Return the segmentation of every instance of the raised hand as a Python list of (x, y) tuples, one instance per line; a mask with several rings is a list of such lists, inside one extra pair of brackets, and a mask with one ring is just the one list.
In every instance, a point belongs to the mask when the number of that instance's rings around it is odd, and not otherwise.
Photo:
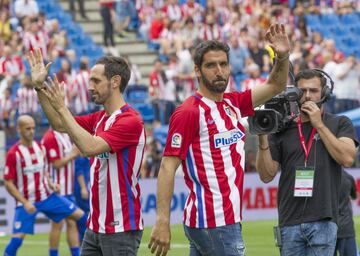
[(42, 54), (39, 48), (38, 48), (33, 51), (32, 51), (27, 55), (27, 59), (29, 63), (31, 70), (31, 76), (32, 80), (36, 87), (40, 88), (43, 87), (43, 84), (48, 74), (48, 71), (50, 67), (51, 63), (52, 62), (48, 63), (45, 67), (43, 59)]
[(57, 78), (55, 74), (54, 76), (54, 80), (52, 80), (49, 76), (47, 82), (47, 86), (43, 91), (43, 92), (47, 98), (52, 107), (57, 111), (61, 109), (63, 107), (65, 107), (64, 98), (64, 88), (63, 84), (60, 83)]
[(279, 58), (283, 57), (289, 54), (290, 48), (290, 43), (287, 35), (285, 31), (285, 26), (282, 24), (275, 23), (277, 24), (272, 24), (266, 33), (266, 37), (270, 43), (270, 45), (276, 54)]

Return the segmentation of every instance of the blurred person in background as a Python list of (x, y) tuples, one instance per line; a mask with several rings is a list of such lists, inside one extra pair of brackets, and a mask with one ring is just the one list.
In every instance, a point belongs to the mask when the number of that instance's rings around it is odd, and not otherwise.
[(149, 94), (152, 99), (152, 103), (154, 108), (155, 116), (153, 126), (157, 127), (162, 124), (168, 124), (171, 115), (175, 109), (176, 95), (176, 86), (172, 78), (172, 74), (170, 72), (166, 72), (163, 67), (163, 63), (160, 59), (156, 59), (154, 63), (154, 69), (151, 73), (149, 78), (150, 80)]
[(142, 77), (141, 73), (137, 65), (132, 63), (127, 55), (122, 55), (122, 56), (127, 62), (130, 68), (131, 74), (130, 73), (130, 78), (128, 84), (129, 86), (134, 85), (135, 85), (139, 84)]
[(73, 203), (66, 199), (55, 194), (59, 189), (59, 185), (50, 181), (46, 167), (46, 159), (44, 149), (39, 143), (34, 140), (35, 130), (35, 123), (33, 117), (26, 115), (21, 115), (17, 120), (17, 128), (20, 137), (19, 141), (10, 148), (6, 156), (4, 179), (5, 188), (16, 201), (16, 206), (14, 218), (12, 236), (4, 251), (4, 256), (15, 256), (23, 241), (27, 234), (34, 234), (34, 226), (37, 213), (41, 212), (53, 221), (59, 222), (65, 218), (69, 217), (77, 221), (80, 225), (82, 229), (85, 229), (86, 221), (86, 216), (82, 210), (76, 207)]
[(222, 39), (221, 28), (216, 22), (214, 14), (210, 13), (207, 13), (205, 17), (205, 21), (200, 25), (199, 34), (198, 38), (201, 40), (220, 40)]
[(11, 88), (6, 88), (3, 93), (3, 94), (0, 98), (0, 113), (1, 127), (6, 129), (14, 127), (15, 117), (16, 112), (15, 103), (11, 98)]
[(266, 79), (267, 78), (262, 77), (260, 71), (260, 69), (258, 65), (254, 63), (251, 63), (246, 69), (247, 74), (248, 72), (249, 78), (247, 78), (242, 82), (241, 91), (250, 90), (265, 83)]
[[(89, 200), (90, 190), (90, 162), (89, 158), (82, 156), (78, 156), (75, 160), (75, 175), (74, 192), (74, 196), (76, 201), (76, 205), (83, 210), (86, 215), (88, 216), (90, 212), (90, 204)], [(80, 245), (82, 244), (85, 235), (82, 229), (78, 229)]]
[(30, 51), (34, 51), (36, 48), (40, 48), (43, 55), (46, 60), (48, 57), (48, 48), (50, 40), (47, 34), (43, 29), (39, 23), (38, 18), (34, 17), (36, 18), (31, 18), (29, 21), (29, 26), (25, 28), (25, 30), (23, 38), (23, 42), (25, 50), (26, 53)]
[(358, 252), (355, 234), (352, 205), (351, 200), (354, 200), (358, 198), (356, 186), (354, 178), (348, 173), (344, 170), (342, 170), (340, 191), (339, 202), (339, 214), (338, 227), (336, 247), (334, 256), (338, 255), (341, 256), (357, 256)]
[(20, 19), (25, 16), (29, 16), (30, 18), (35, 17), (38, 15), (39, 11), (37, 3), (35, 0), (16, 0), (14, 4), (14, 8), (15, 12), (17, 18)]
[(335, 74), (336, 80), (337, 82), (334, 86), (334, 93), (336, 97), (334, 113), (339, 113), (354, 109), (360, 107), (360, 66), (357, 59), (353, 56), (349, 56), (341, 63), (337, 66)]
[(89, 81), (90, 71), (88, 65), (89, 61), (87, 57), (82, 57), (80, 60), (80, 66), (79, 70), (75, 76), (74, 81), (72, 84), (70, 91), (71, 98), (72, 108), (76, 114), (80, 115), (81, 114), (87, 114), (89, 111), (89, 102), (90, 102), (88, 89), (89, 87)]
[[(67, 134), (57, 132), (49, 128), (43, 136), (41, 143), (45, 150), (45, 155), (47, 162), (48, 174), (51, 182), (59, 185), (58, 195), (67, 199), (71, 202), (75, 204), (75, 199), (73, 194), (74, 184), (74, 160), (79, 154), (79, 150), (75, 147), (74, 147)], [(77, 226), (75, 221), (69, 218), (58, 222), (51, 221), (51, 227), (49, 235), (49, 256), (58, 256), (58, 249), (63, 226), (66, 222), (66, 236), (68, 245), (72, 256), (79, 256), (80, 254), (79, 242)]]
[(6, 42), (10, 40), (12, 32), (11, 28), (9, 12), (7, 9), (3, 8), (1, 9), (0, 10), (0, 39), (4, 40)]
[(253, 61), (257, 64), (260, 70), (260, 73), (269, 73), (271, 65), (271, 61), (269, 56), (267, 52), (264, 48), (260, 46), (259, 41), (258, 39), (254, 38), (250, 38), (248, 47), (249, 55)]
[(74, 20), (76, 20), (76, 16), (75, 1), (77, 2), (79, 11), (82, 18), (86, 20), (90, 20), (89, 19), (86, 14), (84, 6), (84, 0), (68, 0), (70, 12), (73, 19)]
[(109, 53), (113, 55), (113, 56), (117, 56), (119, 55), (115, 45), (114, 36), (114, 29), (116, 16), (114, 8), (115, 8), (116, 1), (114, 0), (99, 0), (100, 8), (100, 13), (102, 18), (103, 26), (103, 43), (105, 48), (104, 49), (105, 53)]
[(250, 57), (248, 49), (240, 44), (237, 36), (233, 35), (231, 36), (230, 37), (230, 43), (229, 41), (230, 49), (229, 61), (231, 68), (231, 73), (234, 78), (240, 75), (244, 75), (246, 72), (246, 68), (250, 61)]
[(32, 116), (33, 116), (36, 121), (37, 125), (40, 121), (39, 105), (36, 93), (33, 89), (31, 79), (29, 76), (25, 76), (21, 81), (21, 87), (17, 90), (16, 95), (16, 103), (18, 107), (18, 111), (19, 115), (28, 114)]
[(5, 45), (3, 49), (2, 56), (1, 58), (0, 56), (0, 73), (9, 79), (14, 80), (12, 81), (17, 81), (22, 79), (25, 73), (25, 70), (21, 57), (12, 52), (12, 48), (8, 45)]

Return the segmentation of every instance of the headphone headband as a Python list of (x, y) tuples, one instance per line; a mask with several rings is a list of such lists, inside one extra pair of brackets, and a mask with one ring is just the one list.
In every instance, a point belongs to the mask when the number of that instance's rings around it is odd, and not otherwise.
[[(330, 89), (332, 94), (334, 87), (334, 82), (330, 76), (329, 74), (328, 74), (324, 71), (320, 69), (313, 69), (314, 71), (319, 72), (322, 76), (326, 78), (326, 82), (327, 82), (325, 86), (328, 86)], [(328, 85), (329, 83), (330, 85), (330, 86)]]

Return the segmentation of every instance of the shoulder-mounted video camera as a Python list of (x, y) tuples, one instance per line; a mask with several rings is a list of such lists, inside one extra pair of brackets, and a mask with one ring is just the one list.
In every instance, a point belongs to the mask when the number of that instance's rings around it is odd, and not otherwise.
[(279, 94), (265, 103), (265, 108), (260, 110), (255, 110), (254, 116), (248, 118), (249, 128), (250, 133), (255, 135), (260, 134), (267, 134), (276, 133), (282, 131), (287, 128), (290, 123), (299, 115), (300, 111), (300, 100), (302, 96), (303, 92), (299, 88), (295, 87), (287, 87), (285, 91)]

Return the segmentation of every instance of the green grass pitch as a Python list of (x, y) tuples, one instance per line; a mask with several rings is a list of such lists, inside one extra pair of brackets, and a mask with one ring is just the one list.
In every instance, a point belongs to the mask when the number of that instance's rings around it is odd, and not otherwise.
[[(274, 244), (272, 228), (276, 223), (275, 219), (272, 221), (255, 221), (243, 222), (243, 234), (246, 247), (246, 256), (256, 256), (263, 255), (272, 256), (279, 255), (278, 251)], [(32, 236), (27, 236), (22, 246), (18, 252), (19, 256), (48, 256), (48, 234), (36, 234)], [(174, 225), (172, 228), (172, 247), (168, 254), (170, 256), (184, 256), (188, 255), (188, 243), (183, 231), (182, 225)], [(150, 228), (145, 228), (141, 245), (138, 254), (140, 256), (147, 256), (152, 255), (147, 247), (151, 230)], [(66, 242), (64, 232), (61, 239), (59, 255), (64, 256), (70, 255)], [(354, 217), (357, 234), (357, 243), (360, 244), (360, 217)], [(0, 252), (3, 252), (6, 245), (9, 239), (9, 235), (4, 237), (0, 237)]]

